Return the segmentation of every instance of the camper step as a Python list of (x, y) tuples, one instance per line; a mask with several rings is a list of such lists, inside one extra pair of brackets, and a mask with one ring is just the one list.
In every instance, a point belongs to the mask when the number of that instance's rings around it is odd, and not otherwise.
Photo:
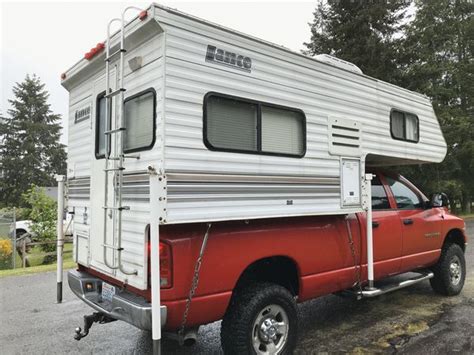
[(122, 211), (123, 210), (130, 210), (130, 206), (123, 206), (115, 207), (103, 206), (103, 209), (114, 210)]
[(106, 56), (105, 61), (110, 61), (110, 59), (111, 59), (118, 54), (122, 53), (126, 53), (126, 50), (121, 48), (111, 54), (107, 57)]
[[(404, 276), (403, 274), (398, 276), (383, 280), (377, 282), (378, 286), (371, 289), (366, 288), (361, 291), (353, 289), (346, 290), (339, 293), (339, 295), (352, 297), (357, 299), (368, 298), (372, 298), (407, 287), (430, 279), (434, 276), (433, 272), (428, 271), (424, 272), (416, 273), (416, 276), (400, 281), (399, 278)], [(414, 274), (411, 272), (404, 275), (409, 275)], [(392, 279), (396, 278), (396, 280)]]
[(105, 131), (104, 134), (113, 134), (118, 132), (125, 131), (126, 129), (125, 127), (121, 127), (119, 128)]
[(106, 98), (110, 98), (119, 94), (122, 92), (124, 92), (127, 90), (124, 88), (120, 88), (116, 90), (109, 93), (110, 94), (105, 95)]
[(104, 169), (104, 172), (115, 171), (122, 171), (126, 169), (123, 167), (118, 167), (116, 168), (108, 168)]

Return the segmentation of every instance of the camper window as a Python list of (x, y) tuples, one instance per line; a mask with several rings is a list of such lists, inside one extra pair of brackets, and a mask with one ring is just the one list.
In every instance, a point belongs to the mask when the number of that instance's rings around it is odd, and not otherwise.
[(392, 110), (390, 115), (391, 129), (391, 134), (394, 139), (407, 141), (415, 143), (419, 141), (419, 121), (416, 115), (396, 110)]
[(154, 90), (150, 89), (130, 97), (125, 100), (124, 105), (125, 120), (124, 147), (124, 152), (130, 152), (148, 149), (153, 146), (155, 138), (155, 117), (156, 95)]
[(235, 152), (287, 156), (300, 157), (304, 156), (306, 144), (305, 117), (302, 111), (276, 105), (214, 93), (210, 93), (205, 96), (204, 109), (204, 141), (208, 149)]
[[(96, 158), (103, 158), (105, 155), (105, 110), (106, 104), (105, 91), (98, 95), (96, 102), (96, 145), (95, 152)], [(110, 117), (111, 110), (112, 106), (110, 104), (108, 112)], [(110, 153), (110, 143), (108, 149)], [(109, 128), (110, 126), (110, 119), (109, 121)]]

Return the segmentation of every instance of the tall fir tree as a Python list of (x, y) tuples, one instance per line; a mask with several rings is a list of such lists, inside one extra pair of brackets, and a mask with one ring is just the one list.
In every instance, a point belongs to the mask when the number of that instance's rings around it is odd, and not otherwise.
[(51, 186), (55, 183), (54, 174), (64, 174), (66, 169), (66, 157), (65, 146), (60, 143), (61, 128), (60, 124), (61, 116), (51, 112), (50, 106), (47, 101), (49, 96), (44, 85), (36, 75), (31, 76), (27, 75), (24, 81), (15, 85), (13, 89), (14, 99), (9, 100), (11, 107), (1, 126), (3, 139), (0, 143), (2, 178), (0, 182), (0, 204), (8, 206), (18, 206), (22, 204), (21, 195), (29, 189), (32, 184), (40, 186)]
[(382, 80), (398, 84), (400, 77), (397, 62), (401, 40), (397, 35), (402, 29), (408, 3), (403, 1), (374, 1), (331, 0), (327, 1), (320, 0), (313, 14), (315, 20), (310, 24), (311, 30), (311, 41), (303, 44), (308, 48), (304, 53), (308, 55), (329, 54), (351, 62), (358, 66), (366, 74)]
[[(416, 1), (417, 10), (416, 17), (406, 28), (405, 56), (408, 60), (404, 69), (404, 82), (407, 88), (426, 94), (432, 99), (434, 109), (441, 124), (448, 146), (447, 156), (443, 163), (435, 167), (421, 166), (406, 173), (428, 191), (447, 190), (452, 196), (461, 202), (464, 212), (469, 213), (472, 200), (474, 196), (474, 83), (474, 22), (472, 18), (474, 7), (472, 2), (460, 0), (433, 0), (429, 2), (423, 1)], [(432, 175), (436, 170), (436, 176)]]

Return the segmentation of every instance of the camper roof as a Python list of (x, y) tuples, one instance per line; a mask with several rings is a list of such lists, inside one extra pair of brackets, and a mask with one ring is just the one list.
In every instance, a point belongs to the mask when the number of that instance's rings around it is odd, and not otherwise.
[[(148, 18), (141, 19), (139, 13), (125, 24), (125, 36), (127, 37), (145, 27), (149, 27), (148, 33), (152, 27), (158, 32), (159, 24), (155, 18), (155, 11), (156, 9), (187, 18), (202, 24), (248, 39), (297, 56), (302, 57), (314, 63), (330, 66), (339, 70), (362, 76), (368, 79), (378, 82), (383, 81), (372, 77), (365, 74), (354, 64), (326, 54), (323, 54), (312, 57), (306, 55), (292, 50), (288, 48), (238, 31), (203, 19), (157, 3), (152, 3), (146, 10), (149, 14)], [(68, 81), (95, 60), (90, 60), (83, 58), (61, 75), (61, 84), (66, 87), (69, 86)], [(111, 35), (112, 48), (119, 40), (119, 30)], [(389, 83), (386, 83), (408, 92), (416, 94), (424, 98), (428, 98), (425, 95), (402, 88)], [(95, 59), (103, 57), (105, 53), (98, 51), (99, 54)], [(104, 32), (106, 31), (104, 25)]]

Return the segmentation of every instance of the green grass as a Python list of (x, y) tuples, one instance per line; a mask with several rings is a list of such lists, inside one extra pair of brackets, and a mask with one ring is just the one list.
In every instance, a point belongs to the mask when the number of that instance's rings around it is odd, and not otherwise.
[(468, 219), (474, 219), (474, 213), (470, 213), (472, 214), (459, 215), (459, 217), (465, 219), (465, 220)]
[[(55, 263), (43, 265), (44, 254), (45, 252), (38, 246), (33, 246), (28, 254), (28, 259), (30, 263), (30, 267), (22, 268), (22, 261), (18, 253), (16, 256), (16, 269), (12, 269), (0, 270), (0, 277), (24, 275), (55, 270), (56, 270), (57, 264)], [(73, 247), (72, 243), (68, 243), (64, 245), (63, 264), (64, 269), (70, 268), (74, 267), (75, 263), (72, 259), (72, 251)]]
[[(13, 276), (20, 276), (38, 273), (56, 270), (57, 266), (55, 262), (54, 264), (35, 266), (30, 267), (26, 268), (21, 268), (5, 270), (0, 270), (0, 278), (4, 277)], [(76, 265), (72, 259), (70, 260), (64, 261), (63, 266), (64, 270), (74, 268)]]

